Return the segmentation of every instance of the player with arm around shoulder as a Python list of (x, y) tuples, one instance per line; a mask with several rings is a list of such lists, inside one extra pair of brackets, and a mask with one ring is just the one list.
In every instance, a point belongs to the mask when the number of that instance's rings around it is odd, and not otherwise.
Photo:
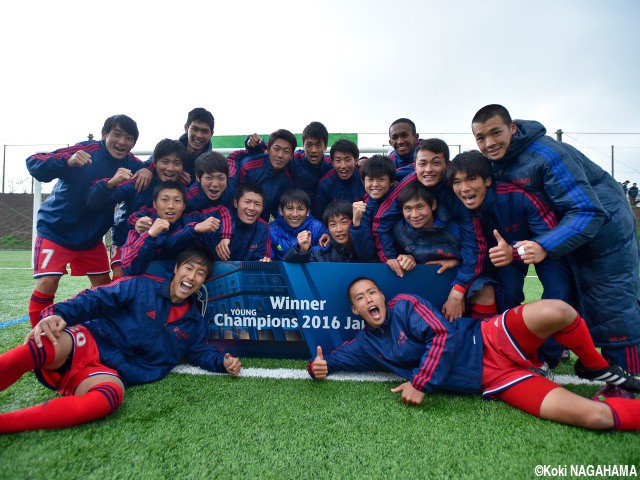
[(335, 372), (344, 370), (361, 371), (381, 369), (393, 372), (408, 380), (391, 391), (401, 394), (402, 403), (420, 406), (426, 394), (441, 390), (456, 393), (482, 393), (485, 397), (501, 400), (532, 415), (562, 423), (594, 429), (640, 430), (640, 400), (609, 398), (602, 401), (590, 400), (575, 394), (530, 370), (535, 365), (531, 358), (546, 337), (552, 336), (579, 356), (575, 369), (579, 377), (623, 384), (629, 390), (640, 391), (640, 380), (619, 367), (609, 364), (595, 348), (583, 320), (571, 306), (559, 300), (542, 300), (508, 310), (501, 315), (482, 321), (462, 318), (450, 323), (424, 299), (412, 295), (400, 294), (387, 304), (383, 294), (373, 280), (361, 276), (351, 283), (347, 291), (353, 313), (362, 317), (366, 325), (353, 340), (345, 343), (324, 358), (321, 347), (307, 369), (314, 378), (322, 379)]
[(37, 406), (13, 412), (0, 414), (0, 434), (39, 429), (62, 428), (80, 424), (107, 416), (122, 404), (125, 386), (147, 383), (164, 378), (184, 357), (191, 363), (205, 369), (237, 376), (241, 369), (240, 361), (229, 354), (223, 354), (207, 343), (207, 328), (194, 296), (211, 273), (212, 262), (206, 251), (199, 249), (185, 250), (179, 256), (171, 279), (148, 276), (126, 277), (106, 286), (84, 291), (72, 299), (52, 306), (43, 312), (45, 316), (28, 335), (24, 344), (0, 355), (0, 390), (4, 390), (29, 370), (34, 370), (42, 383), (64, 395)]
[[(592, 338), (607, 359), (624, 367), (635, 374), (640, 374), (640, 304), (638, 300), (638, 286), (640, 282), (640, 252), (636, 229), (636, 219), (617, 182), (612, 176), (571, 145), (556, 140), (546, 135), (546, 128), (537, 121), (513, 120), (508, 110), (502, 105), (492, 104), (482, 108), (474, 115), (471, 126), (478, 148), (492, 163), (493, 177), (496, 182), (515, 183), (527, 192), (533, 192), (552, 209), (558, 219), (558, 224), (544, 233), (537, 235), (534, 242), (524, 241), (522, 259), (525, 264), (538, 264), (547, 257), (556, 258), (565, 257), (575, 279), (577, 307), (587, 322)], [(607, 385), (601, 393), (608, 396), (633, 396), (633, 393)]]

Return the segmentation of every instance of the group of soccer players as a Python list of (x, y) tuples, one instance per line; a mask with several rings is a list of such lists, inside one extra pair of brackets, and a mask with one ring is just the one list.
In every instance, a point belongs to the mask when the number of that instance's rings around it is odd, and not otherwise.
[[(326, 126), (314, 121), (303, 130), (301, 150), (290, 130), (276, 129), (266, 142), (255, 133), (246, 137), (245, 148), (226, 157), (212, 150), (214, 116), (202, 107), (191, 110), (179, 140), (162, 139), (144, 164), (130, 153), (138, 137), (137, 123), (123, 114), (106, 119), (101, 139), (27, 158), (28, 171), (40, 181), (59, 180), (39, 211), (34, 256), (36, 286), (28, 308), (33, 329), (24, 345), (0, 356), (1, 390), (31, 369), (42, 381), (65, 395), (45, 405), (0, 415), (0, 432), (73, 425), (107, 415), (121, 404), (125, 386), (160, 379), (184, 357), (203, 368), (238, 375), (240, 361), (207, 345), (204, 324), (193, 297), (211, 271), (213, 260), (320, 262), (385, 262), (399, 277), (419, 264), (437, 265), (439, 272), (458, 267), (448, 298), (439, 312), (418, 296), (402, 295), (387, 303), (373, 280), (358, 278), (348, 289), (353, 310), (368, 326), (349, 344), (324, 357), (320, 349), (308, 368), (317, 379), (339, 370), (389, 369), (409, 380), (398, 388), (405, 403), (420, 404), (425, 393), (436, 391), (481, 392), (541, 417), (590, 428), (639, 429), (640, 403), (633, 399), (640, 388), (640, 307), (638, 301), (638, 245), (633, 214), (618, 182), (575, 149), (545, 136), (545, 127), (534, 121), (513, 121), (504, 106), (489, 105), (476, 112), (471, 127), (480, 151), (464, 152), (451, 160), (446, 142), (436, 138), (420, 140), (415, 124), (405, 117), (394, 121), (389, 128), (390, 154), (361, 158), (357, 145), (346, 138), (335, 141), (326, 156), (329, 141)], [(545, 368), (558, 364), (564, 348), (578, 354), (577, 375), (608, 382), (592, 401), (572, 394), (543, 377)], [(87, 275), (93, 287), (67, 302), (52, 304), (60, 278), (69, 264), (73, 275)], [(524, 279), (529, 265), (534, 265), (544, 288), (542, 301), (522, 307)], [(170, 267), (161, 276), (139, 276), (159, 262)], [(102, 237), (113, 227), (110, 265)]]

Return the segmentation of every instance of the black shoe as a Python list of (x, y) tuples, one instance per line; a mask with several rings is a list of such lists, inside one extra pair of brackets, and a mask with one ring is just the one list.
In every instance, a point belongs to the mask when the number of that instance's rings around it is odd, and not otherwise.
[(543, 377), (553, 380), (554, 376), (549, 366), (545, 361), (541, 366), (537, 367), (530, 367), (527, 369)]
[(603, 369), (594, 370), (586, 368), (579, 359), (574, 365), (574, 369), (577, 376), (584, 379), (602, 381), (608, 384), (617, 386), (631, 392), (640, 393), (640, 378), (628, 372), (621, 367), (616, 365), (610, 365)]

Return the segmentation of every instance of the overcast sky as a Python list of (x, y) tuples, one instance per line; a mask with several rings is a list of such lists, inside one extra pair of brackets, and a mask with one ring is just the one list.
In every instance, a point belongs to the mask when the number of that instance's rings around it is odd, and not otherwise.
[(188, 110), (200, 105), (212, 111), (216, 119), (215, 134), (267, 133), (279, 127), (299, 132), (312, 120), (320, 120), (333, 132), (385, 132), (393, 119), (406, 116), (414, 120), (420, 133), (469, 131), (471, 116), (487, 103), (503, 103), (515, 118), (539, 119), (551, 133), (559, 128), (574, 132), (640, 132), (640, 55), (640, 2), (631, 0), (605, 2), (589, 0), (486, 1), (326, 0), (321, 1), (209, 0), (137, 2), (133, 0), (85, 1), (34, 1), (0, 4), (1, 83), (0, 92), (0, 143), (75, 143), (91, 133), (98, 134), (106, 116), (125, 112), (139, 123), (140, 137), (136, 149), (150, 149), (163, 137), (176, 138), (182, 131)]

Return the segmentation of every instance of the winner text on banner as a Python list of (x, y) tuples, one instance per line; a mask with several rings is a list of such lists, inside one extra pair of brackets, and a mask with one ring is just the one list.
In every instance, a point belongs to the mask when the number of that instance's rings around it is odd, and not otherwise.
[(208, 295), (205, 318), (210, 328), (209, 341), (220, 350), (240, 357), (253, 357), (307, 359), (315, 355), (317, 344), (327, 353), (353, 337), (364, 325), (363, 319), (353, 314), (346, 293), (348, 285), (358, 277), (369, 277), (378, 283), (387, 300), (400, 293), (412, 293), (422, 296), (439, 309), (447, 298), (456, 269), (437, 274), (436, 266), (419, 265), (399, 279), (386, 264), (321, 263), (297, 264), (278, 262), (265, 263), (255, 262), (216, 262), (212, 278), (205, 285)]

